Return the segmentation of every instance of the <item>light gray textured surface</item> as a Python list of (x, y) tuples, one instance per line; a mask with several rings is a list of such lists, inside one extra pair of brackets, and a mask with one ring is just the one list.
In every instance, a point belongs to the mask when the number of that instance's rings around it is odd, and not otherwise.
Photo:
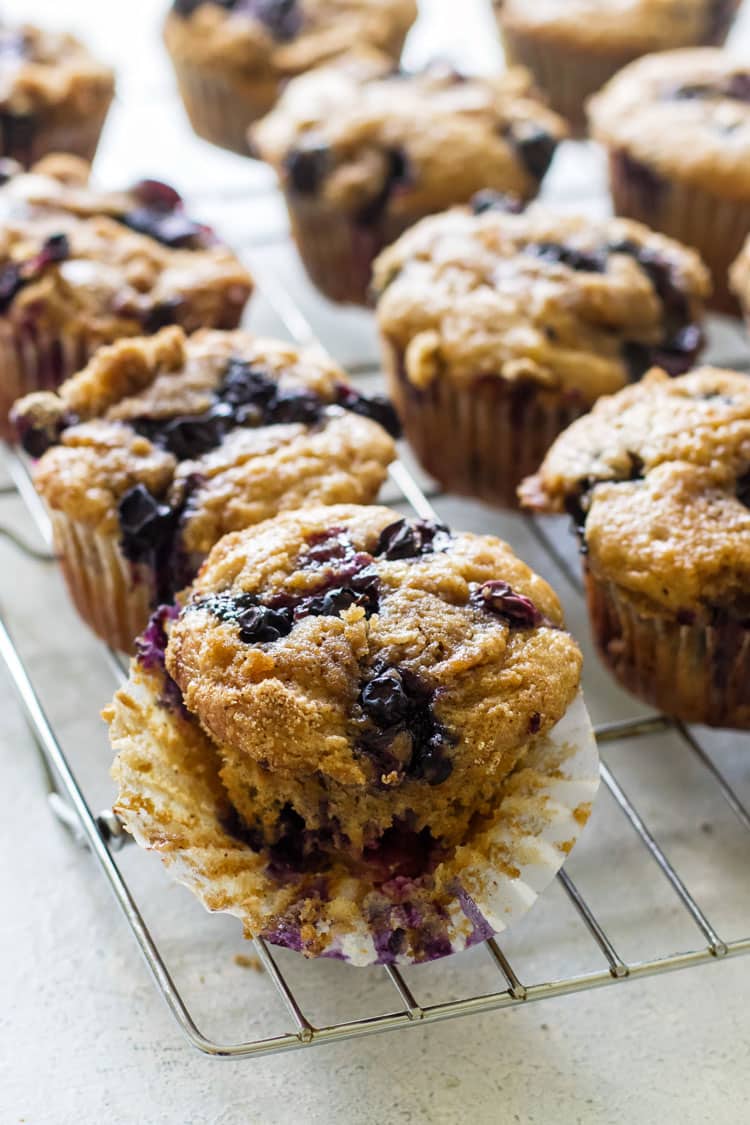
[[(0, 792), (3, 796), (0, 878), (0, 1122), (61, 1125), (116, 1120), (154, 1125), (239, 1125), (246, 1122), (381, 1123), (391, 1122), (654, 1123), (732, 1125), (750, 1120), (750, 959), (736, 961), (440, 1026), (250, 1062), (224, 1063), (201, 1057), (185, 1045), (152, 985), (90, 856), (77, 849), (50, 817), (35, 751), (9, 690), (1, 678)], [(114, 184), (147, 173), (176, 181), (236, 245), (242, 245), (261, 279), (280, 279), (314, 321), (328, 349), (346, 363), (376, 354), (368, 315), (332, 310), (306, 286), (291, 248), (277, 240), (286, 223), (266, 170), (193, 140), (174, 96), (156, 31), (161, 4), (154, 0), (102, 4), (96, 0), (7, 0), (8, 13), (76, 27), (121, 69), (120, 96), (101, 151), (100, 176)], [(654, 826), (660, 841), (723, 938), (750, 934), (749, 842), (729, 811), (675, 737), (613, 747), (608, 760)], [(111, 801), (106, 738), (95, 714), (112, 690), (100, 649), (77, 623), (55, 571), (24, 559), (0, 540), (0, 566), (10, 579), (2, 603), (94, 808)], [(207, 1031), (222, 1037), (279, 1033), (287, 1023), (268, 981), (233, 960), (244, 946), (232, 919), (206, 916), (186, 892), (166, 881), (157, 862), (133, 850), (122, 861), (176, 977)], [(698, 946), (701, 939), (605, 793), (569, 869), (626, 957), (636, 959)], [(502, 943), (522, 979), (535, 980), (599, 967), (601, 958), (557, 885)], [(394, 1007), (394, 995), (381, 975), (334, 964), (309, 966), (290, 953), (282, 963), (316, 1023)], [(455, 0), (426, 0), (423, 24), (410, 49), (415, 60), (435, 51), (487, 69), (498, 60), (484, 0), (464, 0), (457, 20)], [(469, 503), (443, 499), (437, 507), (456, 526), (499, 531), (559, 586), (572, 627), (588, 648), (585, 615), (576, 595), (544, 557), (522, 522)], [(498, 987), (491, 968), (478, 951), (406, 974), (423, 1003)], [(604, 207), (597, 153), (576, 145), (558, 161), (546, 193), (562, 206)], [(706, 742), (739, 791), (750, 799), (750, 738), (713, 736)], [(624, 717), (633, 707), (590, 657), (585, 683), (594, 718)], [(726, 362), (748, 358), (741, 329), (725, 322), (713, 328), (713, 355)], [(255, 305), (249, 322), (266, 331), (282, 331), (277, 317), (262, 298)], [(2, 498), (0, 519), (30, 535), (19, 501)], [(559, 541), (573, 559), (572, 543), (561, 530)]]

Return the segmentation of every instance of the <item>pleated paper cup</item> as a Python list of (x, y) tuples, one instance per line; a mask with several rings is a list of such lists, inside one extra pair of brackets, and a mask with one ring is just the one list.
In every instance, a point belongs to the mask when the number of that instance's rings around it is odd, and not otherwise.
[(197, 723), (167, 699), (162, 674), (133, 663), (129, 682), (105, 712), (117, 757), (112, 772), (120, 788), (115, 808), (140, 846), (157, 851), (175, 879), (191, 889), (209, 911), (227, 912), (241, 919), (247, 937), (257, 936), (312, 957), (329, 957), (356, 965), (420, 963), (461, 951), (502, 931), (523, 916), (560, 869), (586, 823), (599, 781), (599, 762), (593, 730), (580, 693), (554, 730), (536, 740), (508, 777), (493, 814), (430, 875), (412, 879), (399, 876), (382, 885), (341, 866), (325, 872), (309, 872), (279, 884), (267, 872), (267, 859), (232, 833), (217, 751)]
[(587, 569), (586, 578), (587, 599), (594, 637), (602, 657), (618, 681), (636, 696), (667, 714), (681, 720), (728, 728), (750, 729), (750, 623), (727, 619), (709, 623), (683, 615), (679, 617), (642, 613), (625, 590), (615, 583), (601, 580)]
[(386, 341), (384, 353), (389, 392), (400, 417), (404, 432), (422, 467), (442, 485), (444, 489), (512, 509), (518, 509), (517, 489), (523, 478), (536, 472), (554, 439), (589, 408), (578, 395), (546, 391), (531, 384), (512, 384), (500, 377), (488, 376), (460, 382), (438, 375), (426, 388), (417, 388), (407, 378), (402, 355)]
[(179, 92), (192, 127), (198, 136), (216, 145), (246, 156), (250, 155), (247, 133), (249, 126), (270, 111), (278, 95), (278, 85), (273, 81), (239, 83), (220, 71), (194, 65), (186, 60), (173, 58)]
[(85, 365), (96, 346), (85, 331), (52, 332), (33, 322), (16, 322), (8, 318), (0, 318), (0, 439), (15, 441), (15, 431), (9, 420), (10, 408), (18, 398), (36, 391), (53, 390)]
[(73, 520), (60, 512), (52, 512), (54, 545), (69, 592), (78, 612), (94, 632), (112, 648), (127, 653), (133, 653), (135, 640), (147, 623), (157, 595), (153, 571), (145, 565), (131, 563), (122, 553), (117, 535), (98, 531), (82, 522)]
[(622, 150), (609, 152), (609, 175), (614, 208), (617, 215), (637, 220), (697, 250), (712, 273), (714, 290), (708, 301), (709, 308), (732, 315), (738, 315), (738, 302), (729, 287), (729, 269), (739, 255), (750, 230), (750, 200), (733, 200), (705, 190), (697, 185), (663, 178), (658, 172)]

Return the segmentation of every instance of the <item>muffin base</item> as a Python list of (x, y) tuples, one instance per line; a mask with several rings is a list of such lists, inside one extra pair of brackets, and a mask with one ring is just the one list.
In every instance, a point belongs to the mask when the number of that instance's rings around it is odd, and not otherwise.
[(373, 881), (371, 871), (357, 874), (337, 863), (323, 872), (307, 871), (278, 881), (268, 870), (267, 857), (228, 830), (226, 796), (219, 781), (217, 753), (196, 722), (165, 702), (163, 678), (135, 661), (128, 681), (106, 713), (117, 758), (112, 772), (120, 786), (115, 808), (140, 846), (156, 850), (177, 880), (190, 888), (208, 910), (230, 913), (241, 919), (246, 937), (259, 936), (309, 957), (328, 957), (358, 965), (423, 963), (465, 949), (502, 930), (525, 913), (556, 874), (585, 825), (599, 783), (599, 763), (593, 731), (580, 693), (556, 728), (532, 745), (521, 764), (511, 773), (495, 813), (427, 876), (396, 876), (384, 883)]
[(311, 281), (330, 300), (337, 303), (369, 306), (373, 304), (370, 292), (373, 261), (382, 250), (393, 242), (407, 229), (425, 215), (419, 214), (394, 216), (388, 215), (373, 223), (363, 224), (320, 201), (303, 200), (289, 192), (285, 192), (292, 232), (300, 257)]
[(180, 95), (192, 127), (196, 134), (206, 141), (244, 156), (252, 155), (247, 135), (249, 126), (269, 112), (278, 97), (279, 87), (273, 82), (240, 85), (231, 81), (227, 75), (172, 58)]
[(423, 468), (447, 490), (513, 509), (519, 508), (517, 489), (523, 479), (536, 472), (554, 439), (576, 419), (587, 412), (589, 408), (578, 396), (545, 391), (530, 384), (511, 385), (500, 377), (482, 376), (469, 383), (454, 384), (449, 378), (436, 377), (426, 389), (416, 388), (406, 377), (402, 358), (391, 345), (385, 344), (386, 372), (390, 395), (398, 412), (407, 439)]
[(83, 367), (97, 345), (85, 332), (52, 333), (30, 321), (17, 323), (7, 318), (0, 318), (0, 439), (13, 442), (16, 438), (15, 430), (8, 419), (13, 402), (24, 395), (41, 390), (53, 390)]
[(26, 119), (0, 113), (0, 156), (13, 159), (28, 168), (48, 154), (64, 152), (80, 157), (91, 163), (94, 159), (103, 127), (111, 104), (110, 97), (93, 107), (85, 117), (71, 117), (67, 119), (61, 112), (51, 115), (40, 114)]
[(736, 621), (726, 621), (711, 625), (699, 622), (683, 623), (666, 616), (647, 616), (639, 612), (623, 589), (614, 583), (601, 581), (586, 568), (586, 591), (594, 638), (603, 659), (617, 680), (634, 695), (678, 720), (725, 728), (750, 729), (750, 626)]
[(72, 520), (60, 512), (52, 512), (54, 545), (69, 592), (79, 614), (94, 632), (112, 648), (127, 653), (133, 653), (135, 639), (146, 626), (157, 595), (153, 571), (148, 566), (130, 563), (122, 554), (117, 537), (111, 534), (100, 533), (81, 522)]
[(738, 301), (729, 288), (728, 274), (731, 266), (738, 256), (750, 231), (750, 202), (723, 198), (696, 186), (662, 178), (656, 169), (652, 169), (623, 150), (609, 152), (609, 174), (615, 214), (639, 221), (697, 250), (712, 273), (714, 288), (708, 306), (729, 315), (738, 315)]

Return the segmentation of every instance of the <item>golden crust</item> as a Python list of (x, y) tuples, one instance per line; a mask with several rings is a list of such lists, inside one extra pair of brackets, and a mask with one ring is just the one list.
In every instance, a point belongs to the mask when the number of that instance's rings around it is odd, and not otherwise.
[(234, 80), (249, 83), (266, 80), (276, 82), (318, 66), (356, 46), (368, 44), (397, 59), (407, 32), (417, 16), (416, 0), (302, 0), (300, 6), (304, 21), (300, 33), (290, 40), (278, 42), (262, 22), (243, 12), (228, 13), (217, 4), (201, 4), (187, 19), (171, 11), (165, 23), (165, 42), (170, 53), (176, 59), (215, 69)]
[[(694, 251), (639, 224), (623, 219), (594, 220), (580, 216), (561, 216), (535, 204), (520, 215), (489, 211), (477, 216), (462, 208), (422, 220), (382, 254), (374, 265), (374, 289), (381, 294), (377, 309), (380, 332), (404, 357), (405, 376), (419, 388), (440, 377), (464, 382), (485, 375), (533, 382), (553, 391), (576, 391), (587, 404), (624, 386), (630, 376), (623, 355), (624, 341), (656, 346), (665, 339), (664, 307), (648, 274), (629, 253), (609, 254), (609, 246), (628, 242), (669, 264), (677, 286), (685, 293), (692, 320), (699, 321), (710, 286), (709, 274)], [(605, 271), (575, 270), (526, 248), (546, 244), (563, 245), (584, 254), (609, 255)]]
[(103, 532), (118, 532), (118, 500), (139, 482), (154, 495), (177, 500), (190, 477), (201, 477), (182, 522), (182, 542), (188, 551), (204, 554), (223, 533), (256, 523), (280, 511), (307, 502), (367, 502), (375, 497), (395, 453), (394, 442), (377, 423), (332, 407), (323, 425), (311, 429), (299, 423), (235, 430), (216, 448), (196, 460), (180, 462), (126, 425), (129, 419), (191, 415), (206, 410), (232, 356), (260, 366), (285, 387), (305, 387), (332, 402), (336, 387), (347, 381), (343, 372), (316, 348), (300, 350), (280, 342), (261, 339), (240, 330), (229, 332), (203, 330), (187, 339), (181, 329), (171, 327), (151, 337), (125, 340), (99, 351), (84, 370), (62, 385), (57, 394), (34, 394), (16, 404), (15, 415), (20, 424), (51, 424), (72, 415), (82, 421), (63, 430), (61, 441), (46, 452), (35, 468), (35, 484), (50, 507)]
[(639, 383), (599, 402), (590, 414), (574, 423), (553, 445), (538, 474), (524, 482), (519, 493), (527, 508), (557, 512), (582, 496), (586, 514), (584, 539), (591, 573), (603, 580), (613, 582), (639, 601), (641, 610), (693, 610), (708, 606), (738, 607), (745, 604), (750, 586), (750, 511), (739, 497), (740, 483), (750, 470), (750, 379), (744, 374), (705, 367), (675, 380), (656, 370)]
[(699, 48), (664, 52), (637, 60), (620, 71), (588, 105), (593, 136), (611, 150), (622, 150), (660, 175), (699, 187), (712, 194), (743, 202), (750, 202), (750, 104), (740, 97), (716, 96), (675, 97), (674, 92), (682, 87), (717, 86), (737, 75), (748, 77), (747, 65), (718, 48)]
[(451, 71), (437, 66), (421, 73), (393, 75), (389, 62), (376, 54), (359, 52), (290, 82), (273, 111), (250, 130), (251, 142), (285, 182), (287, 155), (299, 145), (314, 140), (329, 152), (331, 168), (320, 188), (320, 198), (351, 213), (366, 205), (387, 178), (389, 154), (402, 153), (409, 171), (389, 200), (389, 210), (395, 215), (428, 214), (469, 199), (475, 191), (490, 186), (528, 199), (538, 192), (539, 182), (528, 170), (508, 134), (510, 124), (521, 133), (539, 129), (558, 141), (567, 133), (563, 120), (537, 100), (529, 73), (518, 67), (492, 78), (458, 78)]
[[(268, 599), (314, 591), (322, 573), (305, 562), (310, 542), (334, 528), (359, 551), (374, 552), (381, 531), (399, 517), (389, 509), (336, 506), (286, 513), (252, 530), (225, 537), (213, 550), (190, 591), (186, 609), (170, 630), (166, 664), (181, 690), (186, 705), (216, 745), (223, 763), (222, 777), (237, 809), (251, 820), (272, 824), (289, 802), (312, 829), (334, 819), (356, 848), (404, 816), (444, 839), (457, 839), (475, 813), (490, 804), (499, 784), (528, 748), (532, 732), (546, 731), (562, 717), (578, 688), (581, 659), (575, 642), (561, 629), (561, 610), (553, 591), (498, 539), (457, 533), (448, 547), (416, 559), (372, 561), (380, 582), (379, 610), (369, 618), (355, 605), (337, 615), (304, 617), (287, 637), (266, 645), (242, 642), (236, 623), (220, 620), (200, 604), (209, 594), (256, 594)], [(450, 777), (436, 786), (408, 777), (379, 777), (377, 764), (357, 750), (356, 703), (363, 679), (379, 659), (412, 673), (433, 693), (435, 717), (456, 737)], [(544, 616), (541, 626), (518, 630), (468, 601), (474, 587), (499, 578), (533, 601)]]

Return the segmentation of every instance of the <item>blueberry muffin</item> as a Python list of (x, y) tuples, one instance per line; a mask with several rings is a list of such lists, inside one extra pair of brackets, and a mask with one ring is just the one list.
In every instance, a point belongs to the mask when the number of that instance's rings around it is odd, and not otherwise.
[(730, 283), (732, 291), (738, 300), (747, 321), (750, 326), (750, 235), (730, 272)]
[(14, 26), (0, 23), (0, 158), (10, 158), (28, 167), (50, 153), (65, 152), (93, 161), (102, 128), (114, 94), (114, 75), (111, 69), (94, 59), (84, 45), (70, 35), (51, 32), (30, 25)]
[(73, 157), (47, 157), (28, 174), (8, 164), (0, 167), (0, 308), (0, 437), (12, 438), (7, 416), (15, 399), (28, 392), (53, 388), (82, 367), (100, 344), (155, 331), (173, 322), (191, 331), (201, 327), (236, 328), (252, 287), (250, 276), (230, 250), (220, 244), (210, 230), (189, 218), (177, 193), (169, 185), (146, 180), (122, 192), (103, 192), (88, 185), (89, 166)]
[(590, 105), (591, 132), (608, 150), (613, 201), (616, 213), (640, 220), (698, 249), (714, 274), (714, 308), (735, 314), (738, 308), (728, 286), (728, 272), (750, 231), (750, 67), (715, 48), (671, 52), (647, 57), (630, 65), (608, 84)]
[(554, 437), (600, 397), (639, 379), (654, 362), (677, 374), (688, 369), (703, 344), (702, 305), (710, 287), (707, 272), (694, 252), (633, 222), (557, 215), (537, 204), (520, 214), (507, 210), (507, 201), (481, 192), (472, 211), (460, 208), (424, 220), (378, 257), (374, 273), (378, 320), (391, 394), (407, 436), (424, 468), (447, 489), (513, 507), (519, 482), (537, 468)]
[(286, 513), (249, 532), (228, 535), (214, 548), (193, 587), (156, 615), (138, 647), (129, 682), (107, 711), (120, 790), (115, 807), (139, 842), (158, 851), (210, 908), (240, 915), (248, 933), (314, 956), (345, 958), (357, 963), (430, 960), (484, 939), (527, 906), (560, 865), (587, 818), (598, 772), (591, 732), (578, 696), (581, 656), (564, 628), (554, 592), (498, 539), (452, 532), (441, 524), (406, 520), (388, 509), (336, 506)]
[(527, 66), (553, 107), (580, 130), (585, 126), (585, 102), (628, 63), (645, 54), (676, 48), (723, 44), (741, 0), (532, 0), (493, 0), (507, 58), (510, 62)]
[(537, 475), (526, 481), (520, 491), (526, 506), (538, 511), (570, 511), (579, 529), (585, 565), (588, 600), (594, 634), (603, 657), (620, 682), (638, 696), (678, 719), (723, 727), (750, 728), (750, 378), (735, 372), (704, 368), (673, 380), (655, 369), (642, 382), (600, 402), (589, 416), (574, 423), (554, 444)]
[(310, 277), (326, 296), (339, 302), (366, 303), (372, 262), (377, 253), (421, 217), (467, 201), (479, 189), (490, 188), (527, 200), (536, 195), (564, 131), (564, 122), (535, 99), (527, 72), (517, 69), (494, 78), (467, 78), (439, 64), (417, 74), (395, 72), (381, 57), (360, 53), (329, 67), (320, 69), (291, 82), (275, 110), (250, 132), (257, 152), (277, 169), (286, 197), (294, 236)]
[(397, 61), (405, 38), (417, 12), (415, 0), (213, 0), (174, 0), (165, 25), (165, 41), (175, 69), (180, 93), (192, 125), (200, 137), (246, 156), (248, 126), (272, 109), (286, 81), (332, 59), (355, 46), (370, 45)]
[(109, 645), (128, 652), (153, 608), (191, 580), (211, 547), (227, 532), (257, 524), (278, 512), (308, 503), (369, 502), (375, 498), (394, 455), (395, 415), (385, 399), (364, 397), (348, 384), (341, 370), (314, 349), (304, 351), (242, 332), (199, 331), (189, 338), (175, 326), (150, 337), (125, 340), (97, 352), (87, 367), (53, 393), (33, 394), (17, 404), (14, 414), (26, 450), (41, 458), (34, 471), (35, 485), (51, 510), (56, 544), (70, 591), (82, 616)]

